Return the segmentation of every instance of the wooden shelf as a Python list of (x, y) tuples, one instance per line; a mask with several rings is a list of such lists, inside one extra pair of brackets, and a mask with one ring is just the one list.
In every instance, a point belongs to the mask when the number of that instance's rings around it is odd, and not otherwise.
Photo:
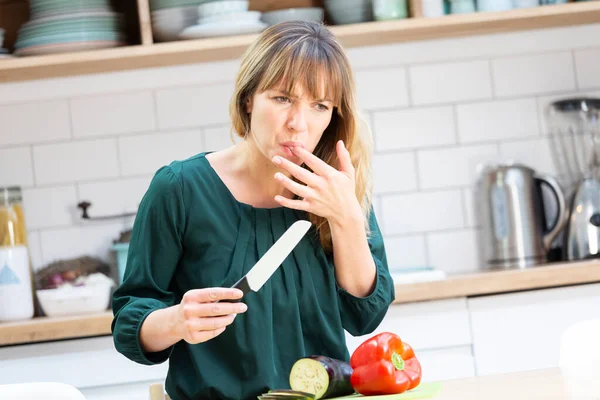
[[(146, 11), (142, 36), (144, 44), (140, 45), (75, 53), (26, 57), (0, 60), (0, 83), (105, 72), (223, 60), (239, 58), (250, 43), (255, 39), (256, 35), (246, 35), (151, 44), (147, 21), (148, 15)], [(450, 15), (437, 18), (412, 18), (403, 20), (372, 22), (330, 27), (345, 47), (352, 47), (444, 38), (587, 24), (600, 22), (600, 1), (589, 1), (497, 12)]]

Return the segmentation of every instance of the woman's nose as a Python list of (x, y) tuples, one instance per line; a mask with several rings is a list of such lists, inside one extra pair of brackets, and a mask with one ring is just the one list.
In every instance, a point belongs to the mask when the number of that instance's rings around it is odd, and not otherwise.
[(300, 132), (307, 130), (307, 122), (305, 112), (302, 107), (294, 107), (288, 120), (288, 128), (295, 131)]

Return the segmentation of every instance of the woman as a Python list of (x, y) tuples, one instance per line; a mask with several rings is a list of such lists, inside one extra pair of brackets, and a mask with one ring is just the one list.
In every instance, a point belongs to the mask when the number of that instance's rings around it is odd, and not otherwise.
[[(170, 360), (166, 388), (172, 399), (252, 399), (269, 389), (289, 387), (288, 375), (295, 360), (314, 353), (348, 361), (344, 329), (354, 336), (371, 333), (380, 323), (394, 297), (393, 282), (388, 271), (383, 241), (371, 206), (370, 181), (370, 139), (365, 130), (359, 130), (352, 73), (342, 49), (324, 25), (305, 22), (290, 22), (273, 26), (264, 31), (244, 55), (230, 106), (233, 129), (243, 139), (227, 150), (202, 154), (165, 166), (157, 171), (140, 205), (132, 233), (124, 281), (114, 294), (112, 331), (117, 350), (137, 363), (154, 364)], [(260, 290), (243, 296), (240, 290), (229, 288), (242, 277), (295, 220), (310, 219), (313, 227)]]

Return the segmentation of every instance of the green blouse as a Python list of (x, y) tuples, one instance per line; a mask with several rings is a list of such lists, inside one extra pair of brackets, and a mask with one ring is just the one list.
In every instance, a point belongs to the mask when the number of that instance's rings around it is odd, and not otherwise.
[(135, 362), (150, 365), (170, 360), (165, 389), (172, 399), (218, 399), (247, 400), (274, 388), (289, 388), (288, 376), (294, 362), (301, 357), (317, 354), (348, 361), (349, 355), (345, 341), (344, 329), (354, 336), (371, 333), (379, 325), (395, 296), (393, 281), (388, 271), (384, 245), (375, 217), (371, 212), (369, 245), (377, 267), (376, 288), (364, 299), (353, 296), (336, 284), (332, 255), (326, 254), (319, 243), (313, 226), (279, 268), (257, 293), (251, 292), (242, 300), (249, 306), (247, 312), (238, 315), (233, 323), (218, 337), (203, 343), (192, 345), (182, 340), (166, 350), (156, 353), (146, 353), (140, 348), (139, 333), (143, 321), (152, 311), (178, 304), (186, 290), (208, 287), (229, 287), (242, 277), (295, 220), (308, 218), (306, 213), (286, 208), (257, 208), (237, 201), (205, 157), (205, 152), (185, 160), (173, 162), (157, 171), (140, 204), (133, 228), (123, 282), (114, 293), (112, 331), (116, 350)]

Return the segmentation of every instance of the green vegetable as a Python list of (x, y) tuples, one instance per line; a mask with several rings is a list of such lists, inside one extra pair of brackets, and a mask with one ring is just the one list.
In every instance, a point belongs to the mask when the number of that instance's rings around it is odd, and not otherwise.
[(350, 378), (353, 371), (349, 363), (324, 356), (312, 356), (298, 359), (292, 367), (290, 374), (290, 386), (292, 390), (306, 392), (313, 394), (316, 400), (347, 395), (355, 393), (355, 391), (350, 383)]

